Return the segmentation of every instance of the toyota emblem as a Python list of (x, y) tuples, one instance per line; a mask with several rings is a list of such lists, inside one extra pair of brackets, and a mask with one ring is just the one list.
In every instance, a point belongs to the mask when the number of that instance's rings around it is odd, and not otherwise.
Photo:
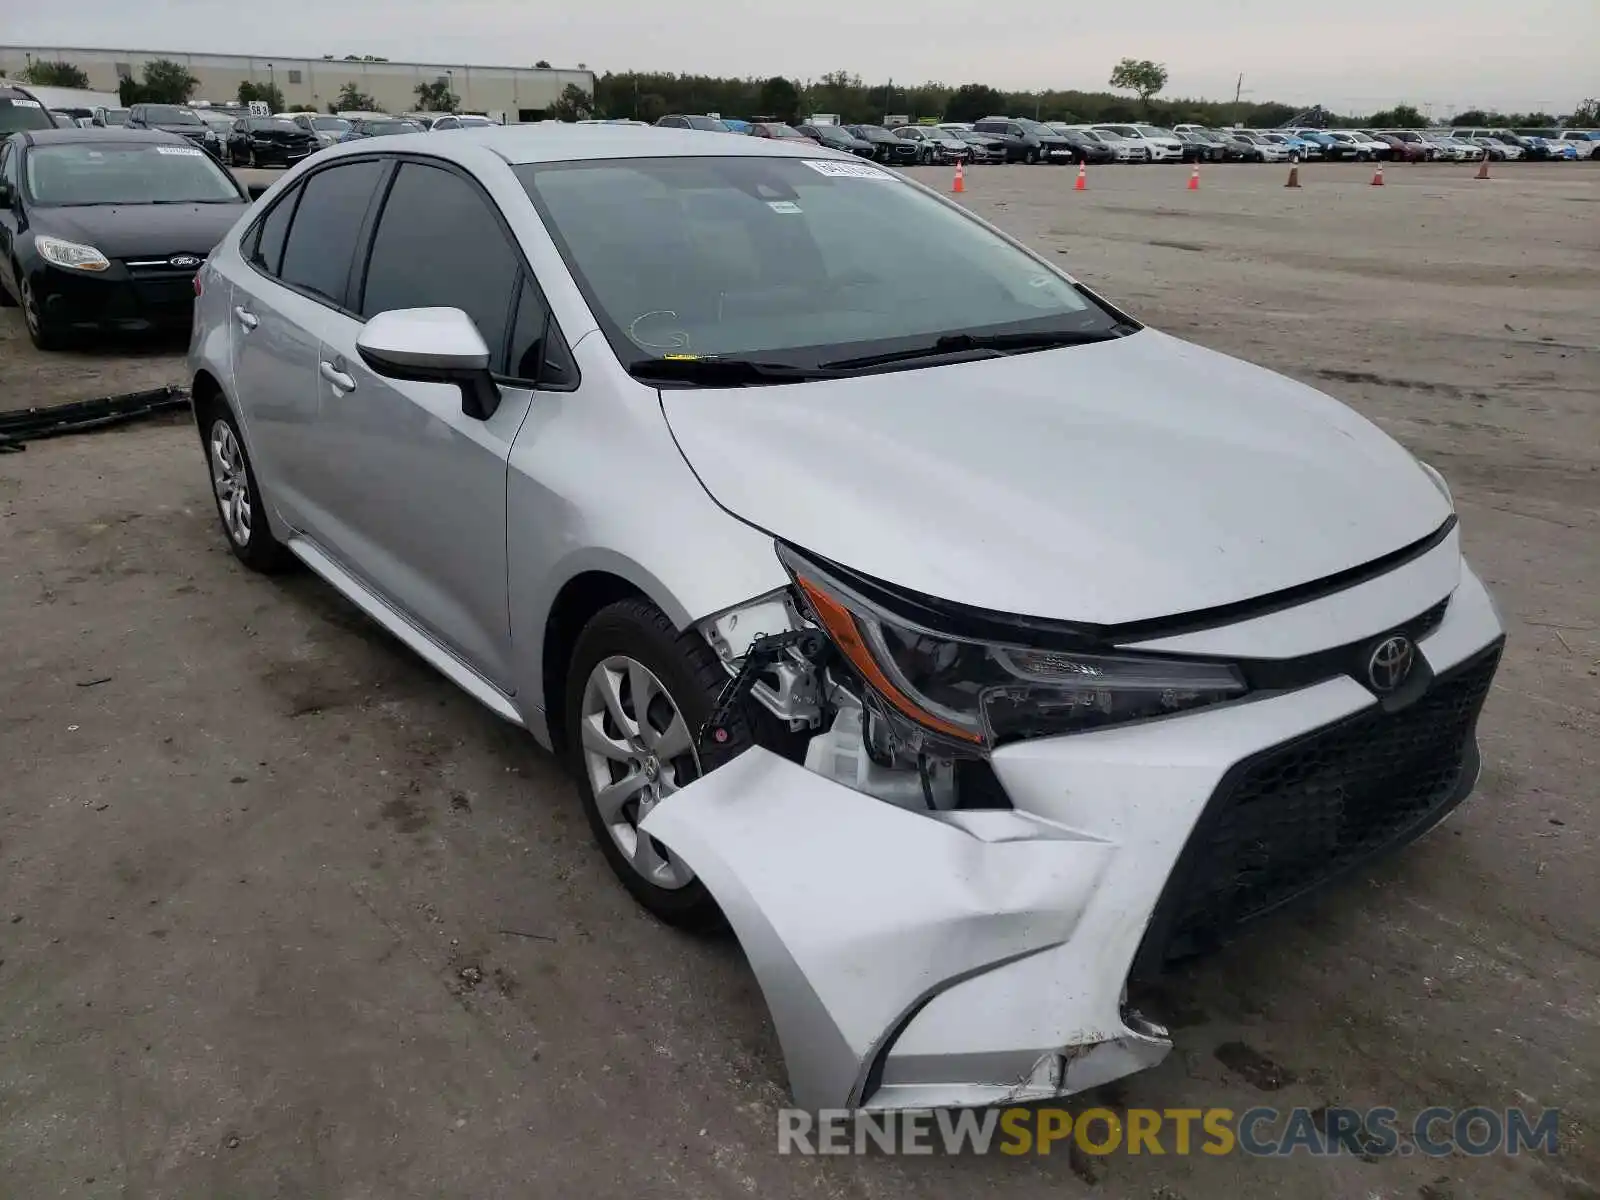
[(193, 255), (176, 255), (169, 260), (169, 264), (174, 268), (185, 269), (198, 268), (203, 260)]
[(1380, 642), (1372, 652), (1367, 665), (1368, 680), (1374, 691), (1380, 694), (1390, 694), (1402, 685), (1410, 674), (1415, 659), (1415, 647), (1409, 638), (1401, 635), (1394, 635)]

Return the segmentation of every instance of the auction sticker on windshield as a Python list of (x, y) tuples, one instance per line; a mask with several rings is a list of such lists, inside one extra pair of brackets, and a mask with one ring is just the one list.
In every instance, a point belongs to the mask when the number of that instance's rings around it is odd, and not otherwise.
[(155, 146), (157, 153), (165, 155), (191, 156), (202, 157), (204, 152), (198, 149), (186, 147)]
[(825, 160), (802, 159), (807, 166), (823, 175), (838, 178), (861, 178), (879, 180), (893, 180), (896, 176), (866, 164)]

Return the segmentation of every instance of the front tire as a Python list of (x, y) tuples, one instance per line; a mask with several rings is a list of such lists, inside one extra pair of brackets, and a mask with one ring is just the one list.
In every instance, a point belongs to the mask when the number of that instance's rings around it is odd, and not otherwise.
[(743, 715), (735, 716), (729, 740), (704, 759), (697, 749), (698, 736), (729, 677), (707, 644), (692, 630), (680, 634), (661, 611), (644, 599), (627, 599), (603, 608), (584, 628), (573, 651), (564, 701), (565, 729), (581, 801), (595, 839), (613, 872), (641, 905), (668, 924), (690, 928), (710, 928), (723, 922), (716, 902), (687, 865), (654, 839), (638, 832), (638, 824), (660, 801), (754, 744)]
[(265, 574), (279, 573), (292, 563), (294, 557), (270, 530), (265, 513), (265, 503), (234, 416), (219, 400), (202, 410), (201, 426), (216, 508), (231, 550), (237, 559), (250, 569)]
[(67, 338), (62, 331), (47, 323), (36, 298), (33, 294), (30, 286), (24, 276), (19, 285), (19, 304), (23, 311), (26, 326), (31, 341), (37, 349), (47, 352), (65, 349)]

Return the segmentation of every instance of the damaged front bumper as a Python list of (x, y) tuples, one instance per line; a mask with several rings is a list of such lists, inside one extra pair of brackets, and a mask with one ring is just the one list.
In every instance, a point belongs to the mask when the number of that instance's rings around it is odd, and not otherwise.
[[(1465, 567), (1444, 619), (1418, 646), (1436, 678), (1422, 698), (1401, 713), (1383, 712), (1370, 691), (1343, 675), (1294, 691), (1140, 724), (1016, 743), (995, 751), (991, 764), (1013, 808), (920, 812), (881, 802), (761, 748), (752, 749), (658, 805), (640, 826), (688, 864), (718, 901), (744, 948), (772, 1012), (798, 1106), (885, 1109), (984, 1105), (1069, 1095), (1155, 1064), (1172, 1048), (1164, 1030), (1125, 1007), (1126, 983), (1137, 962), (1162, 959), (1167, 938), (1195, 938), (1209, 916), (1235, 920), (1257, 915), (1324, 880), (1428, 829), (1469, 791), (1476, 777), (1475, 722), (1498, 656), (1501, 624), (1483, 585)], [(1416, 793), (1402, 803), (1387, 793), (1398, 786)]]

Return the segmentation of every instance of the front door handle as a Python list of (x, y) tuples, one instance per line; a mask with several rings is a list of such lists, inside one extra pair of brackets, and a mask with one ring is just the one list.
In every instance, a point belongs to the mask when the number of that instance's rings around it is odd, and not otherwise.
[(349, 392), (355, 390), (356, 383), (353, 377), (341, 371), (331, 362), (324, 360), (319, 363), (319, 374), (337, 390), (341, 392)]
[(242, 327), (247, 331), (255, 330), (259, 323), (259, 319), (253, 314), (241, 306), (236, 306), (233, 311), (236, 318)]

